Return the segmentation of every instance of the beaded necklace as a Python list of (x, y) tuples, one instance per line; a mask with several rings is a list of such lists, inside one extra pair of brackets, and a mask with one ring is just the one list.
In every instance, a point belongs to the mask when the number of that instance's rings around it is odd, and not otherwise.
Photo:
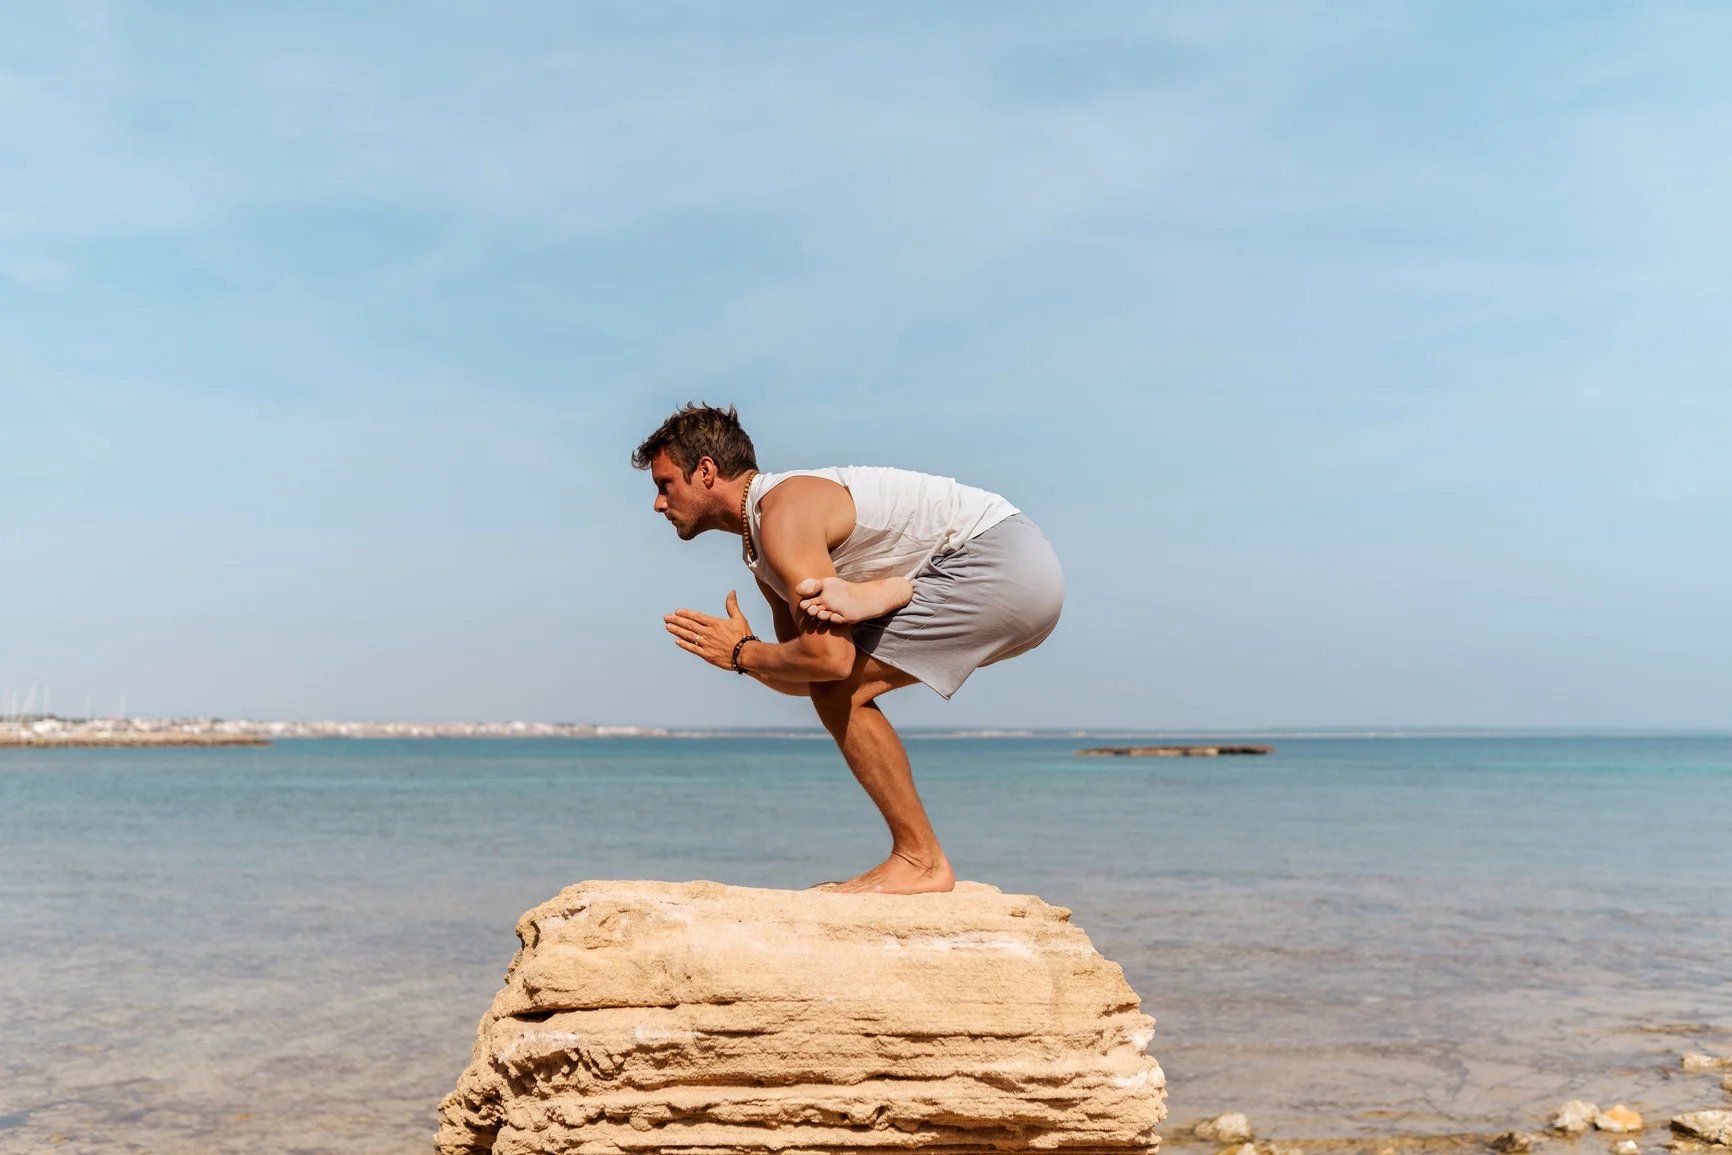
[(756, 554), (751, 532), (749, 518), (749, 499), (750, 487), (757, 471), (753, 470), (747, 477), (743, 490), (740, 513), (742, 522), (742, 551), (744, 559), (749, 565), (755, 562)]

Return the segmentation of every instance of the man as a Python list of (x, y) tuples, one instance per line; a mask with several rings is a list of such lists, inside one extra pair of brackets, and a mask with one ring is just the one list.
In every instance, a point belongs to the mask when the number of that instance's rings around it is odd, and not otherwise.
[(743, 555), (774, 615), (776, 643), (756, 638), (730, 590), (724, 618), (681, 609), (664, 620), (679, 647), (782, 692), (809, 697), (850, 768), (886, 820), (893, 844), (887, 860), (835, 889), (899, 894), (950, 891), (955, 877), (916, 791), (906, 750), (875, 702), (880, 695), (920, 681), (948, 699), (974, 669), (1031, 650), (1048, 636), (1060, 617), (1063, 577), (1050, 545), (1036, 526), (1000, 496), (941, 477), (878, 467), (843, 467), (775, 474), (759, 473), (752, 444), (734, 411), (691, 404), (678, 411), (639, 446), (631, 459), (656, 482), (655, 511), (669, 519), (683, 541), (713, 529), (741, 535)]

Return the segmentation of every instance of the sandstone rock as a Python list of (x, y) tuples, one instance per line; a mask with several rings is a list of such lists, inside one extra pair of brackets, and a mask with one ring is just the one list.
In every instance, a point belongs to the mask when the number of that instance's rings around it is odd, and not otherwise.
[(1683, 1071), (1690, 1074), (1732, 1071), (1732, 1057), (1709, 1056), (1705, 1054), (1693, 1053), (1682, 1056), (1681, 1063)]
[(1489, 1143), (1492, 1148), (1507, 1155), (1521, 1155), (1530, 1151), (1536, 1141), (1536, 1137), (1530, 1134), (1512, 1130), (1499, 1134)]
[(1065, 911), (1035, 898), (962, 882), (952, 894), (903, 897), (746, 889), (710, 883), (590, 882), (568, 888), (518, 921), (520, 949), (481, 1024), (469, 1066), (442, 1105), (437, 1147), (445, 1155), (633, 1155), (738, 1155), (899, 1150), (934, 1152), (1058, 1150), (1095, 1153), (1154, 1152), (1164, 1111), (1164, 1074), (1145, 1050), (1154, 1029), (1118, 966), (1101, 957)]
[(1640, 1155), (1640, 1145), (1633, 1140), (1625, 1139), (1614, 1144), (1611, 1149), (1612, 1155)]
[(1588, 1130), (1594, 1118), (1599, 1113), (1597, 1105), (1581, 1100), (1571, 1100), (1561, 1105), (1554, 1114), (1550, 1124), (1553, 1129), (1570, 1134), (1580, 1134)]
[(1620, 1104), (1595, 1115), (1592, 1125), (1598, 1130), (1611, 1133), (1628, 1133), (1640, 1131), (1644, 1124), (1640, 1114)]
[(1200, 1123), (1194, 1127), (1193, 1132), (1198, 1138), (1229, 1144), (1245, 1144), (1253, 1138), (1253, 1132), (1246, 1116), (1241, 1113), (1228, 1113)]
[(1722, 1079), (1721, 1086), (1722, 1090), (1732, 1095), (1732, 1075), (1728, 1075)]
[(1709, 1143), (1732, 1146), (1732, 1110), (1704, 1110), (1681, 1115), (1671, 1120), (1671, 1126), (1674, 1131)]
[(1255, 1144), (1250, 1142), (1246, 1142), (1241, 1145), (1224, 1149), (1223, 1155), (1259, 1155), (1258, 1150)]

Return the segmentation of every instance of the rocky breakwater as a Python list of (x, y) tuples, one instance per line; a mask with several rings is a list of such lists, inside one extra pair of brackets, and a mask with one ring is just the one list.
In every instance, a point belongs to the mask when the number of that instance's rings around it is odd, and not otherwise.
[(716, 1155), (914, 1150), (928, 1152), (1058, 1151), (1095, 1154), (1155, 1151), (1164, 1110), (1164, 1074), (1146, 1051), (1154, 1027), (1117, 965), (1102, 957), (1062, 907), (964, 882), (952, 894), (900, 897), (736, 888), (713, 883), (587, 882), (568, 888), (518, 921), (521, 947), (480, 1027), (470, 1064), (442, 1106), (437, 1148), (444, 1155), (619, 1155), (642, 1152)]

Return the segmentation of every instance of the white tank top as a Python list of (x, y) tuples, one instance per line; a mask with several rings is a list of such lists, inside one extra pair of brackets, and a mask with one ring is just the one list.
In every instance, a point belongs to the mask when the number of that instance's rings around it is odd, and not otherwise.
[[(951, 551), (1020, 511), (998, 494), (960, 484), (951, 478), (886, 467), (847, 466), (754, 475), (748, 489), (747, 512), (753, 542), (759, 541), (759, 503), (765, 493), (792, 476), (816, 476), (836, 482), (848, 489), (855, 505), (855, 528), (846, 540), (830, 552), (838, 575), (853, 582), (893, 576), (912, 578), (930, 557)], [(789, 595), (758, 549), (756, 558), (746, 564), (753, 574), (785, 599)]]

